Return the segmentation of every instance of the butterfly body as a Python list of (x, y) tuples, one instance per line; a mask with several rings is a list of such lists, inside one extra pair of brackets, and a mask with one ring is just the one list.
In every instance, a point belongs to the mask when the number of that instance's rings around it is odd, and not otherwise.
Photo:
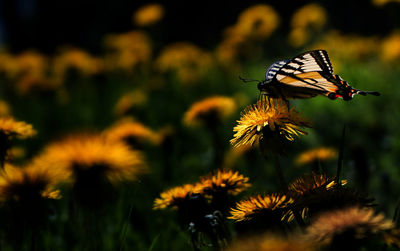
[(381, 95), (377, 92), (373, 92), (361, 91), (353, 88), (344, 80), (340, 76), (333, 73), (333, 69), (326, 51), (322, 50), (316, 50), (303, 53), (289, 60), (281, 60), (276, 62), (269, 67), (266, 72), (264, 81), (259, 82), (258, 87), (262, 94), (273, 98), (294, 99), (298, 98), (302, 99), (314, 97), (318, 95), (322, 95), (332, 99), (342, 98), (344, 101), (350, 100), (357, 94), (363, 95), (370, 94), (378, 96)]

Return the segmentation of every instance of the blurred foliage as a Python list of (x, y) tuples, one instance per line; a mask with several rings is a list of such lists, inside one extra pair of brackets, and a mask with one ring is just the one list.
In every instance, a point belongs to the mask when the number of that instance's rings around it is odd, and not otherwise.
[[(190, 250), (189, 237), (176, 221), (176, 212), (168, 210), (152, 211), (154, 199), (166, 189), (195, 181), (211, 171), (222, 167), (235, 169), (250, 179), (251, 187), (235, 199), (253, 194), (279, 192), (279, 187), (272, 161), (264, 160), (257, 148), (234, 150), (229, 142), (233, 135), (233, 128), (245, 107), (255, 103), (259, 95), (256, 84), (243, 84), (237, 76), (262, 80), (268, 66), (277, 60), (291, 57), (304, 51), (319, 48), (329, 52), (335, 73), (339, 74), (355, 88), (380, 92), (382, 97), (358, 96), (348, 102), (320, 97), (292, 102), (298, 111), (312, 122), (312, 128), (306, 130), (308, 134), (291, 143), (281, 164), (287, 180), (291, 181), (302, 174), (311, 172), (313, 165), (296, 166), (295, 161), (299, 154), (312, 148), (321, 147), (339, 148), (342, 129), (346, 127), (343, 174), (350, 187), (376, 198), (377, 210), (384, 212), (389, 219), (393, 217), (396, 204), (399, 199), (400, 129), (399, 111), (400, 89), (396, 86), (400, 75), (400, 37), (398, 29), (386, 36), (367, 36), (343, 33), (331, 25), (332, 21), (323, 6), (315, 3), (303, 6), (291, 14), (290, 22), (282, 22), (282, 17), (273, 7), (263, 4), (255, 5), (243, 10), (235, 22), (221, 32), (222, 40), (211, 50), (183, 40), (172, 44), (161, 44), (152, 37), (157, 37), (156, 26), (169, 11), (158, 4), (141, 8), (133, 17), (133, 22), (143, 28), (107, 35), (102, 42), (104, 51), (97, 56), (79, 48), (63, 47), (54, 55), (45, 55), (32, 49), (16, 54), (11, 53), (4, 49), (0, 51), (0, 116), (10, 115), (19, 120), (32, 124), (38, 135), (31, 139), (16, 141), (14, 145), (23, 155), (9, 160), (15, 164), (27, 164), (49, 144), (67, 135), (84, 132), (109, 132), (118, 121), (136, 121), (157, 139), (151, 143), (144, 141), (134, 146), (144, 152), (150, 170), (135, 181), (118, 184), (116, 197), (103, 211), (90, 213), (72, 211), (70, 203), (72, 195), (68, 186), (60, 186), (62, 199), (51, 202), (52, 213), (48, 218), (40, 240), (34, 243), (36, 250)], [(217, 124), (186, 125), (184, 117), (193, 104), (213, 96), (223, 96), (236, 102), (227, 108), (229, 115), (212, 121)], [(320, 162), (323, 169), (332, 176), (336, 173), (336, 158)], [(21, 249), (32, 250), (31, 239), (27, 238)], [(13, 250), (7, 241), (1, 243), (1, 250)], [(378, 9), (390, 1), (373, 1)]]

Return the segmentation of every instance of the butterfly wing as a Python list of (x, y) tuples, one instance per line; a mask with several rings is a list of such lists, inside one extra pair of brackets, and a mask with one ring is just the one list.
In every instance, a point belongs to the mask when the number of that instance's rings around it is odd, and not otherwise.
[(380, 95), (376, 92), (367, 92), (354, 89), (345, 81), (337, 75), (333, 74), (333, 69), (326, 50), (316, 50), (303, 53), (289, 60), (284, 60), (278, 61), (271, 65), (266, 72), (266, 80), (260, 84), (262, 89), (271, 96), (287, 99), (292, 98), (310, 98), (319, 95), (324, 95), (332, 99), (341, 98), (348, 100), (352, 99), (355, 94), (367, 95), (366, 94)]

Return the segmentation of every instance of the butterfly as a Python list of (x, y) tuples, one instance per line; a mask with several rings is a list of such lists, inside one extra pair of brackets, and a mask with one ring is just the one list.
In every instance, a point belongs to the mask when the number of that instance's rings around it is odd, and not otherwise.
[[(346, 101), (351, 100), (356, 94), (365, 95), (369, 94), (379, 96), (380, 92), (370, 91), (363, 91), (355, 89), (349, 85), (347, 81), (343, 80), (339, 75), (333, 74), (333, 69), (326, 50), (313, 50), (301, 54), (289, 60), (281, 60), (274, 63), (267, 69), (264, 81), (258, 81), (258, 88), (262, 94), (272, 98), (281, 98), (285, 100), (298, 98), (302, 99), (314, 97), (318, 95), (322, 95), (334, 100), (334, 99), (341, 98)], [(245, 82), (255, 81), (254, 80), (240, 78)]]

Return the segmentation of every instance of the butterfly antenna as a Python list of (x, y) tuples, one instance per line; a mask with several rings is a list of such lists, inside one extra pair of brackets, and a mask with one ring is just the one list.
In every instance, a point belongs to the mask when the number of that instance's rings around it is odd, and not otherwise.
[(368, 94), (370, 95), (379, 96), (380, 96), (380, 93), (375, 91), (363, 91), (357, 90), (357, 91), (356, 93), (364, 96)]
[(252, 82), (258, 82), (258, 83), (261, 81), (254, 79), (249, 79), (243, 78), (240, 76), (239, 75), (239, 79), (245, 83)]

